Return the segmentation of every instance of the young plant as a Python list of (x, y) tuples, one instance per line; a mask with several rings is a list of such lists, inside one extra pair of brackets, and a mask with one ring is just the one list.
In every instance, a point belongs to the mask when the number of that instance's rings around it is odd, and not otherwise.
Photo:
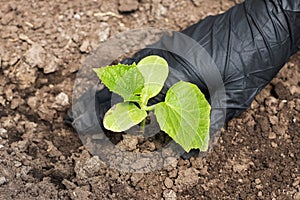
[(188, 82), (180, 81), (175, 84), (167, 91), (164, 102), (160, 102), (154, 105), (148, 106), (148, 102), (150, 98), (157, 96), (162, 89), (169, 73), (168, 63), (162, 58), (158, 56), (148, 56), (143, 59), (137, 64), (127, 65), (121, 64), (94, 69), (103, 84), (111, 91), (121, 96), (124, 100), (124, 102), (116, 104), (105, 114), (103, 122), (105, 128), (115, 132), (122, 132), (144, 121), (147, 116), (147, 112), (153, 110), (157, 119), (160, 128), (166, 133), (187, 152), (194, 148), (203, 151), (207, 151), (209, 139), (210, 115), (210, 106), (205, 97), (196, 85)]

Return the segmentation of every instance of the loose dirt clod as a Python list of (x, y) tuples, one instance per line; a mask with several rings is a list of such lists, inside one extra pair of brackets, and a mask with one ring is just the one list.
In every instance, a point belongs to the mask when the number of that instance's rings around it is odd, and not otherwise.
[(165, 186), (169, 189), (172, 188), (173, 184), (173, 181), (169, 178), (167, 177), (164, 182)]
[(177, 197), (176, 193), (172, 190), (166, 190), (163, 192), (163, 196), (165, 200), (176, 200), (177, 198)]
[(139, 4), (137, 0), (119, 0), (119, 5), (118, 10), (121, 12), (130, 12), (134, 11), (138, 9)]

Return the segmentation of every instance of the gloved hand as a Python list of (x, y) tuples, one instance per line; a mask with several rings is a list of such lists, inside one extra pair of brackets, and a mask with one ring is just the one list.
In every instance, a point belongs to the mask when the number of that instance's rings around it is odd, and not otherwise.
[[(224, 85), (226, 98), (224, 105), (226, 108), (226, 121), (240, 114), (248, 108), (256, 95), (269, 83), (287, 61), (290, 56), (300, 49), (300, 0), (246, 0), (245, 2), (235, 6), (222, 14), (208, 17), (182, 31), (187, 36), (192, 38), (206, 50), (214, 62), (221, 76)], [(150, 103), (162, 101), (168, 88), (180, 80), (188, 81), (197, 85), (210, 101), (212, 93), (203, 73), (202, 66), (195, 65), (189, 58), (184, 58), (179, 56), (172, 52), (150, 47), (142, 50), (137, 53), (131, 58), (124, 60), (123, 63), (130, 64), (134, 62), (138, 63), (143, 58), (149, 55), (158, 55), (166, 59), (170, 68), (170, 73), (168, 77), (163, 90), (157, 97), (151, 99)], [(94, 95), (91, 94), (92, 90), (84, 94), (79, 102), (92, 109), (96, 109), (97, 120), (101, 123), (105, 112), (111, 107), (110, 103), (111, 95), (107, 88), (97, 91), (96, 90), (95, 105), (89, 105)], [(158, 46), (162, 47), (171, 45), (174, 48), (181, 48), (185, 45), (179, 37), (173, 36), (163, 38), (154, 46)], [(85, 117), (80, 126), (74, 127), (84, 130), (89, 128), (91, 123), (95, 123), (95, 116), (89, 116), (89, 108), (81, 111), (83, 115), (90, 117)], [(74, 119), (70, 111), (66, 122), (72, 123)], [(216, 114), (210, 118), (212, 122), (217, 121), (218, 115)], [(197, 54), (190, 58), (197, 59)], [(218, 90), (217, 85), (213, 89)], [(80, 118), (77, 114), (76, 118)]]

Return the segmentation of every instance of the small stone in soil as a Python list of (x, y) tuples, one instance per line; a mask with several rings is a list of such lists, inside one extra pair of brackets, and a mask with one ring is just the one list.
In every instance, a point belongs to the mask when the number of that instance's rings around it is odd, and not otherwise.
[(255, 178), (255, 183), (258, 184), (262, 183), (261, 182), (261, 180), (257, 178), (256, 180)]
[(0, 186), (6, 183), (7, 181), (5, 177), (0, 177)]
[(22, 163), (18, 161), (13, 162), (16, 163), (14, 165), (15, 167), (19, 167), (22, 166)]
[(55, 98), (55, 104), (59, 105), (60, 106), (65, 106), (69, 105), (69, 100), (68, 95), (66, 95), (66, 94), (62, 92), (58, 94)]
[(88, 53), (89, 51), (90, 42), (88, 40), (84, 40), (79, 49), (80, 51), (80, 52), (84, 53)]
[(261, 191), (259, 191), (257, 195), (258, 197), (262, 197), (262, 195), (263, 195)]
[(274, 132), (270, 132), (268, 138), (271, 139), (275, 139), (276, 138), (276, 134)]
[(0, 128), (0, 135), (7, 133), (7, 130), (3, 128)]
[(102, 42), (107, 40), (109, 36), (110, 32), (110, 28), (108, 24), (104, 22), (100, 24), (100, 28), (98, 36), (99, 36), (99, 41)]
[(177, 197), (176, 193), (172, 190), (165, 190), (163, 193), (163, 197), (168, 200), (176, 200), (177, 198)]
[(260, 184), (258, 185), (256, 185), (255, 188), (259, 190), (262, 190), (263, 188), (264, 187)]
[(274, 142), (272, 142), (271, 145), (273, 148), (277, 148), (279, 146)]

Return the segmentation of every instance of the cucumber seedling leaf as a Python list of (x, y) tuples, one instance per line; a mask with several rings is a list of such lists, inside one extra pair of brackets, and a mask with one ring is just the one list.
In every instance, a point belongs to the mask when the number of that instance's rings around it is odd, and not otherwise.
[(167, 78), (169, 71), (168, 64), (166, 60), (161, 57), (153, 55), (143, 58), (137, 65), (138, 70), (141, 72), (144, 78), (144, 88), (142, 89), (141, 98), (142, 103), (146, 105), (149, 99), (159, 94), (159, 93), (162, 89)]
[(183, 147), (183, 148), (187, 153), (193, 148), (199, 149), (202, 151), (207, 151), (208, 147), (209, 137), (210, 111), (210, 106), (205, 97), (201, 92), (197, 86), (191, 83), (180, 81), (172, 86), (167, 92), (165, 102), (158, 103), (155, 107), (155, 113), (156, 117), (161, 129), (165, 132), (176, 142)]
[(123, 103), (119, 103), (106, 112), (103, 123), (105, 128), (112, 131), (117, 132), (121, 132), (126, 130), (130, 128), (135, 125), (139, 124), (141, 122), (146, 118), (147, 114), (147, 112), (138, 108), (134, 103), (125, 102)]
[(104, 68), (94, 69), (97, 74), (104, 84), (113, 92), (118, 94), (123, 97), (124, 103), (118, 103), (105, 114), (103, 122), (105, 128), (115, 132), (122, 132), (142, 122), (147, 117), (147, 111), (154, 110), (160, 128), (166, 133), (187, 152), (194, 148), (203, 151), (207, 151), (209, 140), (210, 116), (210, 106), (205, 97), (196, 85), (187, 82), (181, 81), (175, 84), (167, 91), (165, 101), (151, 106), (147, 106), (148, 100), (153, 97), (159, 94), (163, 87), (169, 72), (168, 63), (162, 58), (158, 56), (148, 56), (141, 60), (138, 64), (128, 65), (120, 64), (112, 66), (108, 66)]
[(144, 86), (144, 78), (143, 76), (137, 68), (135, 62), (133, 65), (129, 65), (121, 64), (109, 66), (102, 68), (95, 68), (94, 70), (104, 85), (111, 91), (123, 97), (124, 101), (132, 101), (136, 102), (140, 101), (140, 95)]

